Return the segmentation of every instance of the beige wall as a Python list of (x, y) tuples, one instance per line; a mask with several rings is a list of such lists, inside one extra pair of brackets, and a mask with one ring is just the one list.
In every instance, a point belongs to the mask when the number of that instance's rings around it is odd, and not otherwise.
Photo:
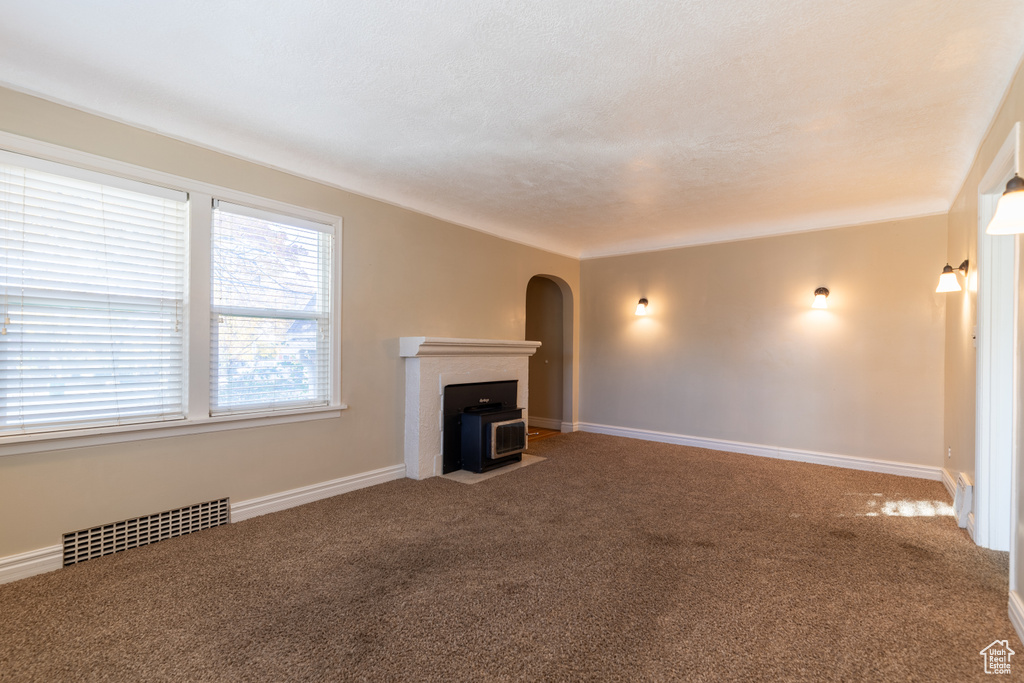
[(526, 295), (526, 338), (543, 344), (529, 360), (530, 418), (537, 417), (561, 421), (563, 410), (563, 306), (561, 290), (554, 281), (543, 277), (535, 277), (529, 282)]
[[(935, 466), (942, 463), (944, 297), (933, 292), (947, 251), (945, 215), (817, 232), (582, 261), (582, 345), (581, 419), (585, 422)], [(831, 289), (828, 311), (811, 310), (813, 290), (820, 285)], [(634, 316), (637, 300), (644, 295), (650, 302), (648, 317)]]
[[(554, 274), (579, 292), (579, 263), (575, 260), (519, 245), (309, 181), (0, 88), (0, 130), (342, 216), (344, 220), (343, 250), (342, 399), (351, 407), (336, 419), (24, 455), (0, 456), (0, 557), (58, 544), (63, 532), (225, 496), (237, 501), (402, 463), (404, 368), (398, 353), (398, 337), (418, 335), (477, 338), (525, 339), (525, 290), (533, 274)], [(475, 291), (467, 282), (489, 282), (489, 286)]]

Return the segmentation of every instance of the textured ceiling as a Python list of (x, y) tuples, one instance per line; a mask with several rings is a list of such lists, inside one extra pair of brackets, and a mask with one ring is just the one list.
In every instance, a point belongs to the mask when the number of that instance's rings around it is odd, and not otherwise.
[(0, 82), (14, 88), (503, 236), (571, 255), (588, 256), (803, 230), (947, 211), (1024, 50), (1024, 2), (1017, 0), (420, 0), (392, 4), (375, 0), (160, 0), (0, 0)]

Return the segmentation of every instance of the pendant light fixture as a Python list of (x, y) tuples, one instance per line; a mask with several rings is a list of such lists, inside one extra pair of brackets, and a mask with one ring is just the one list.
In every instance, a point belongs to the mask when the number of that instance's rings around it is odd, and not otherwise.
[(828, 309), (827, 299), (830, 293), (828, 289), (824, 287), (818, 287), (814, 293), (814, 300), (812, 304), (812, 308), (819, 309)]
[(636, 316), (642, 316), (647, 314), (648, 299), (644, 298), (641, 298), (638, 303), (635, 312)]
[(1006, 235), (1024, 233), (1024, 180), (1016, 173), (1013, 178), (1008, 181), (1005, 191), (999, 200), (996, 211), (986, 230), (987, 234), (994, 235)]

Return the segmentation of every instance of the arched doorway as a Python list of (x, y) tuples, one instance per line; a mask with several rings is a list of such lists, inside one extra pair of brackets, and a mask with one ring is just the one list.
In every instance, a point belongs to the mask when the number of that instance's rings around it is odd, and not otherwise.
[[(567, 371), (571, 372), (571, 368), (566, 367), (566, 343), (571, 344), (571, 339), (566, 339), (565, 318), (565, 303), (561, 285), (552, 278), (538, 275), (531, 278), (527, 286), (526, 297), (526, 340), (539, 341), (543, 344), (530, 359), (529, 372), (529, 425), (531, 429), (541, 428), (562, 431), (563, 420), (572, 418), (565, 415)], [(571, 326), (568, 333), (571, 338)]]

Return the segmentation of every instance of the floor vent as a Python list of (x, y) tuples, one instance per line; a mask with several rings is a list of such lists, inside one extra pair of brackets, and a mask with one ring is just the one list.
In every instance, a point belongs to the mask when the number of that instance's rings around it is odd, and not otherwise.
[(63, 549), (63, 567), (88, 560), (228, 523), (229, 519), (229, 498), (202, 503), (64, 534)]

